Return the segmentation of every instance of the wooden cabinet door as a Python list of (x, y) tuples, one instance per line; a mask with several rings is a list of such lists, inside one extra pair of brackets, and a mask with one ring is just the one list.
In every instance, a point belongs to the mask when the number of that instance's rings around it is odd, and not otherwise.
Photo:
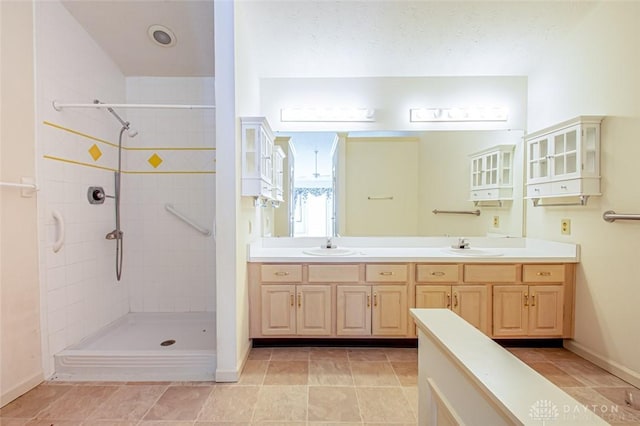
[(451, 286), (445, 285), (420, 285), (416, 287), (416, 308), (449, 308), (451, 304)]
[(529, 335), (534, 336), (563, 336), (563, 323), (564, 287), (559, 285), (546, 285), (542, 286), (529, 286)]
[(372, 334), (381, 336), (388, 335), (396, 336), (401, 335), (407, 335), (408, 310), (407, 291), (405, 286), (390, 285), (384, 286), (373, 286), (372, 329)]
[(493, 287), (493, 336), (498, 337), (526, 336), (528, 329), (528, 311), (527, 307), (528, 291), (528, 286), (524, 285), (497, 285)]
[(488, 310), (487, 287), (483, 285), (456, 285), (452, 287), (452, 302), (451, 309), (457, 314), (485, 334), (489, 334), (488, 325)]
[(332, 326), (331, 291), (331, 286), (327, 285), (300, 285), (296, 287), (297, 321), (297, 335), (321, 335), (326, 336), (331, 335)]
[(336, 331), (337, 335), (367, 336), (371, 334), (371, 286), (356, 286), (338, 285), (336, 297), (337, 308), (336, 317), (337, 324)]
[(295, 285), (265, 285), (261, 287), (261, 301), (262, 315), (261, 330), (263, 335), (294, 335), (296, 332), (296, 313), (294, 305), (295, 293)]

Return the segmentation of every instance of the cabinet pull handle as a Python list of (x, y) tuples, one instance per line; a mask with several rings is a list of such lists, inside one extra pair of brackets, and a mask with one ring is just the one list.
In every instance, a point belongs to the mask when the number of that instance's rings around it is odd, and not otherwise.
[(378, 275), (385, 276), (392, 276), (393, 274), (393, 272), (389, 271), (383, 271), (378, 273), (380, 274)]
[(371, 307), (371, 296), (369, 295), (367, 295), (367, 308)]
[(568, 189), (567, 188), (567, 186), (565, 185), (561, 185), (560, 188), (564, 190)]
[(547, 271), (540, 271), (542, 272), (537, 272), (537, 276), (551, 276), (551, 272)]
[(274, 275), (279, 276), (288, 276), (289, 274), (289, 272), (279, 271), (275, 272), (274, 271)]
[(374, 297), (373, 295), (374, 301), (374, 307), (377, 307), (378, 306), (377, 297), (377, 293), (374, 293)]
[(298, 293), (298, 308), (301, 308), (302, 306), (302, 294), (300, 293)]
[(446, 307), (449, 308), (451, 307), (451, 294), (449, 293), (447, 293), (447, 298)]
[(293, 307), (294, 305), (294, 294), (290, 294), (290, 306)]
[(435, 272), (431, 272), (430, 275), (435, 276), (444, 276), (445, 274), (444, 272), (440, 271), (433, 271)]
[(534, 307), (535, 307), (535, 294), (532, 294), (531, 297), (531, 306)]
[(524, 295), (524, 305), (525, 307), (529, 306), (528, 303), (528, 295), (526, 292)]
[(458, 297), (457, 293), (454, 293), (454, 305), (452, 306), (457, 307), (458, 305)]

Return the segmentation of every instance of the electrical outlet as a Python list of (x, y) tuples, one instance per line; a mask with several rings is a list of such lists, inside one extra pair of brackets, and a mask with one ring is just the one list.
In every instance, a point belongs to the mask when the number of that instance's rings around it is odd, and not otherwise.
[(561, 219), (561, 234), (564, 235), (570, 235), (571, 233), (571, 220), (569, 219)]
[(495, 228), (499, 228), (500, 224), (499, 226), (499, 216), (493, 216), (493, 227)]

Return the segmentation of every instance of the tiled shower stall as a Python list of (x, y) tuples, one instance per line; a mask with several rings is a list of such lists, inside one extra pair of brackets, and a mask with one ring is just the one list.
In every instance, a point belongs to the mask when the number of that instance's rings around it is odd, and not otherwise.
[[(114, 194), (114, 171), (117, 166), (120, 123), (103, 108), (54, 109), (52, 101), (90, 104), (96, 99), (105, 103), (215, 105), (214, 77), (125, 77), (115, 64), (59, 2), (36, 2), (36, 51), (38, 171), (40, 230), (40, 254), (43, 309), (43, 347), (46, 376), (66, 377), (54, 363), (54, 356), (65, 350), (80, 354), (83, 364), (97, 367), (96, 352), (83, 352), (90, 336), (117, 320), (127, 329), (134, 329), (137, 322), (149, 323), (145, 318), (159, 318), (158, 333), (146, 328), (134, 337), (123, 337), (121, 348), (117, 342), (105, 352), (125, 352), (135, 347), (140, 351), (164, 351), (174, 356), (185, 348), (186, 336), (181, 340), (178, 324), (198, 329), (198, 344), (193, 350), (214, 360), (212, 367), (215, 371), (215, 226), (215, 115), (213, 109), (114, 109), (139, 132), (134, 138), (123, 134), (121, 217), (124, 253), (122, 279), (118, 282), (115, 271), (116, 245), (104, 236), (115, 228), (114, 200), (108, 197), (103, 204), (90, 205), (87, 195), (89, 186), (102, 186), (108, 196)], [(204, 235), (165, 210), (168, 204), (213, 234)], [(61, 249), (54, 253), (53, 242), (60, 238), (61, 225), (53, 217), (55, 211), (64, 220), (65, 238)], [(159, 343), (166, 340), (176, 340), (174, 347), (162, 348)], [(80, 375), (73, 380), (91, 379)], [(136, 345), (148, 338), (142, 348)], [(107, 365), (100, 374), (111, 371)]]

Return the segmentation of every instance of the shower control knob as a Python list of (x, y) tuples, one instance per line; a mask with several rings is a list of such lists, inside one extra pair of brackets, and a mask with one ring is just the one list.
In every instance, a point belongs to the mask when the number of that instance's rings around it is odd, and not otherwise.
[(88, 188), (88, 190), (87, 195), (89, 203), (92, 204), (100, 204), (104, 203), (106, 195), (105, 194), (103, 187), (98, 187), (92, 186)]

